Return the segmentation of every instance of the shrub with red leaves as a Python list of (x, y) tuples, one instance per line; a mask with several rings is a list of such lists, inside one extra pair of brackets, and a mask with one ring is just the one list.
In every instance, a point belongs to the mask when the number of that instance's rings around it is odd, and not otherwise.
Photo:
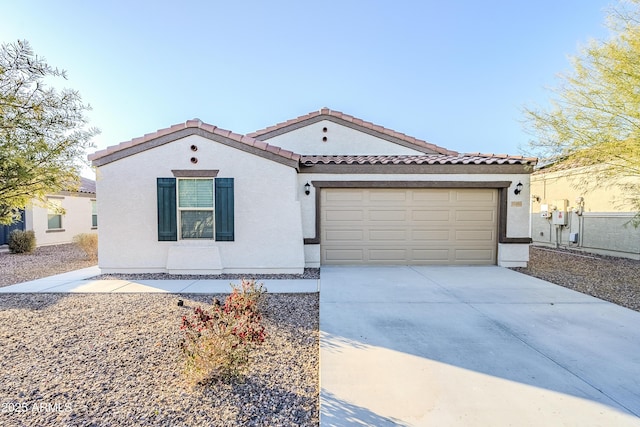
[(256, 284), (254, 280), (243, 280), (238, 288), (232, 284), (232, 292), (226, 299), (222, 306), (214, 303), (210, 310), (197, 306), (191, 316), (183, 316), (180, 329), (184, 331), (182, 350), (186, 357), (186, 370), (189, 377), (197, 384), (217, 379), (227, 379), (241, 375), (248, 364), (251, 350), (264, 341), (266, 337), (265, 329), (259, 309), (260, 300), (266, 291), (261, 284)]

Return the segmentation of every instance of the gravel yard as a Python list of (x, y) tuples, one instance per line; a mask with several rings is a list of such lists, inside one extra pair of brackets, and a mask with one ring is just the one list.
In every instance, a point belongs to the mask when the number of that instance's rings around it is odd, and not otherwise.
[(0, 253), (0, 287), (49, 276), (92, 266), (97, 262), (88, 260), (86, 254), (74, 244), (65, 244), (61, 245), (45, 246), (36, 248), (32, 254), (11, 254), (7, 252)]
[[(220, 383), (195, 388), (188, 386), (182, 371), (184, 366), (179, 344), (183, 332), (179, 330), (182, 315), (189, 314), (196, 305), (210, 305), (214, 295), (120, 294), (2, 294), (0, 298), (0, 359), (4, 363), (0, 373), (0, 426), (112, 425), (175, 426), (209, 425), (224, 426), (280, 426), (319, 425), (319, 345), (318, 341), (319, 303), (317, 294), (276, 295), (266, 294), (262, 309), (268, 338), (254, 354), (249, 372), (242, 383)], [(59, 245), (39, 248), (27, 255), (0, 253), (0, 287), (94, 265), (75, 245)], [(319, 271), (305, 271), (305, 277), (317, 275)], [(184, 300), (184, 307), (176, 306), (179, 298)]]
[[(266, 295), (263, 313), (268, 337), (256, 352), (246, 379), (238, 384), (218, 383), (205, 387), (191, 388), (185, 384), (179, 341), (182, 335), (179, 328), (181, 316), (189, 313), (195, 305), (210, 304), (213, 295), (115, 294), (5, 294), (0, 297), (0, 359), (4, 363), (0, 375), (0, 426), (100, 425), (186, 426), (205, 425), (228, 426), (298, 426), (319, 425), (319, 377), (318, 317), (319, 303), (317, 294)], [(185, 307), (177, 307), (178, 296), (184, 300)]]
[[(236, 426), (317, 426), (319, 418), (319, 302), (318, 294), (266, 294), (263, 309), (268, 338), (254, 354), (250, 370), (244, 381), (239, 383), (217, 383), (204, 387), (189, 388), (182, 372), (180, 319), (197, 305), (210, 305), (213, 295), (123, 294), (2, 294), (0, 298), (0, 359), (4, 363), (0, 373), (0, 426), (101, 425), (185, 426), (196, 425)], [(532, 247), (529, 267), (515, 270), (640, 311), (640, 261)], [(0, 254), (0, 287), (92, 265), (73, 244), (38, 248), (33, 255)], [(315, 277), (320, 272), (308, 270), (303, 277)], [(178, 298), (185, 300), (185, 307), (176, 306)]]
[(527, 268), (514, 268), (514, 270), (614, 303), (640, 312), (640, 261), (622, 258), (594, 255), (581, 252), (532, 247), (530, 251), (530, 261)]

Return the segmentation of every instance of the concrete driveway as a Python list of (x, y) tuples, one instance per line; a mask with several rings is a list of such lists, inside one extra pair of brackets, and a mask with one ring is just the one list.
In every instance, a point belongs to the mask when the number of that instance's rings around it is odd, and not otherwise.
[(321, 360), (321, 426), (355, 425), (463, 426), (640, 426), (640, 313), (499, 267), (323, 267), (320, 298)]

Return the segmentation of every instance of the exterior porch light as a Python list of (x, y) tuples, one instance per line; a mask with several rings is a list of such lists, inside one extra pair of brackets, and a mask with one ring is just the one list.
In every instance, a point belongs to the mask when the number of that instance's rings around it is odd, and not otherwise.
[(304, 186), (305, 194), (308, 195), (310, 194), (310, 185), (308, 181)]
[(517, 195), (521, 193), (523, 186), (523, 185), (520, 181), (516, 186), (515, 191), (514, 189), (514, 194), (516, 194)]

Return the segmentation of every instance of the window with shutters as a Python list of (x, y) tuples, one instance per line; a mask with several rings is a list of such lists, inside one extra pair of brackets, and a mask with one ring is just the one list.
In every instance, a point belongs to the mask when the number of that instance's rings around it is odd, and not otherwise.
[(206, 179), (198, 178), (196, 179), (178, 179), (178, 210), (180, 237), (182, 239), (214, 239), (214, 179)]

